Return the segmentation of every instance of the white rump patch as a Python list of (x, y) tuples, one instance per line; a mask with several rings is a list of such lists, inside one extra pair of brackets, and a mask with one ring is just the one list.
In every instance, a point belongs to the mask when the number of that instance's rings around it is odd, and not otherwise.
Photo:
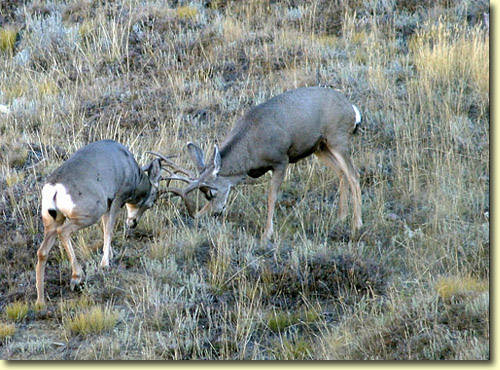
[(58, 183), (56, 184), (46, 184), (42, 189), (42, 215), (46, 215), (49, 209), (55, 209), (62, 213), (66, 216), (71, 214), (75, 206), (71, 196), (63, 184)]
[(8, 106), (6, 105), (0, 104), (0, 113), (2, 113), (6, 114), (10, 113), (10, 110)]
[(355, 121), (354, 126), (358, 125), (361, 121), (361, 114), (358, 108), (354, 105), (352, 105), (353, 109), (355, 113)]

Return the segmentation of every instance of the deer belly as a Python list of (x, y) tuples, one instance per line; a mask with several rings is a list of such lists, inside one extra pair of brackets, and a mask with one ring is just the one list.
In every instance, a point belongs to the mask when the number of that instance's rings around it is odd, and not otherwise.
[(252, 177), (253, 178), (257, 178), (263, 175), (267, 172), (273, 168), (270, 166), (266, 166), (268, 167), (261, 167), (256, 169), (252, 169), (248, 171), (248, 176)]
[(299, 161), (299, 160), (309, 156), (318, 150), (323, 142), (323, 138), (321, 136), (320, 138), (316, 140), (312, 146), (304, 146), (300, 148), (296, 148), (293, 144), (287, 152), (288, 157), (289, 159), (289, 163), (295, 163)]

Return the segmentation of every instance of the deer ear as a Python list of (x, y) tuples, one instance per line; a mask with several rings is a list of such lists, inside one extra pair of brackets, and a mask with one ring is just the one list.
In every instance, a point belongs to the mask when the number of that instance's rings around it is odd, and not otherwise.
[(199, 173), (203, 172), (205, 168), (204, 158), (204, 154), (201, 148), (195, 144), (191, 142), (190, 141), (187, 145), (188, 151), (190, 156), (192, 160), (195, 164)]
[(149, 179), (152, 184), (158, 185), (161, 178), (161, 160), (159, 159), (154, 159), (149, 165), (146, 171), (148, 174)]
[(221, 167), (221, 156), (217, 145), (215, 145), (214, 150), (214, 157), (213, 155), (214, 161), (214, 175), (216, 175), (219, 171)]

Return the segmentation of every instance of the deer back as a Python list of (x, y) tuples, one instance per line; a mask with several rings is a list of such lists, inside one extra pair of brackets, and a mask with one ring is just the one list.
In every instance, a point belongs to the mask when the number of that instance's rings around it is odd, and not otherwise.
[(227, 176), (246, 173), (252, 177), (258, 177), (278, 164), (287, 163), (293, 163), (313, 153), (325, 138), (337, 138), (338, 142), (345, 141), (353, 129), (356, 117), (353, 107), (341, 93), (333, 89), (316, 87), (308, 87), (290, 91), (277, 96), (264, 103), (253, 108), (239, 120), (223, 142), (220, 151), (222, 162), (220, 176)]
[(47, 184), (62, 184), (75, 205), (83, 206), (87, 203), (108, 202), (120, 196), (124, 201), (135, 197), (142, 192), (147, 193), (150, 185), (146, 175), (139, 167), (133, 156), (126, 147), (112, 140), (104, 140), (89, 144), (76, 152), (47, 178)]

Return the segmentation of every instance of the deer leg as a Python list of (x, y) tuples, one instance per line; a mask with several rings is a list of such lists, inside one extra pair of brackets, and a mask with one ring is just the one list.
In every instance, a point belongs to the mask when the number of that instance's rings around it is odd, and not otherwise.
[(104, 268), (109, 266), (109, 262), (113, 256), (113, 252), (111, 244), (113, 230), (116, 218), (117, 213), (119, 209), (120, 202), (115, 199), (112, 203), (109, 211), (105, 213), (102, 217), (102, 221), (104, 237), (103, 250), (103, 255), (100, 266)]
[(37, 299), (36, 304), (42, 306), (45, 304), (44, 289), (44, 281), (45, 267), (48, 255), (55, 242), (57, 234), (56, 228), (52, 226), (52, 227), (45, 226), (44, 233), (44, 238), (42, 243), (37, 252), (36, 278)]
[(326, 151), (321, 151), (314, 154), (328, 167), (333, 169), (339, 178), (339, 206), (338, 217), (342, 220), (346, 218), (347, 212), (347, 194), (349, 190), (348, 187), (347, 181), (341, 168), (334, 156), (330, 152)]
[(268, 196), (268, 207), (266, 228), (265, 229), (262, 236), (262, 241), (269, 241), (273, 233), (273, 217), (275, 205), (279, 188), (283, 181), (286, 171), (286, 165), (277, 167), (273, 170)]
[(111, 247), (108, 235), (109, 235), (108, 225), (110, 217), (109, 212), (106, 212), (102, 217), (101, 219), (103, 231), (104, 238), (103, 247), (103, 256), (100, 265), (101, 267), (105, 267), (109, 266), (109, 259), (112, 258), (113, 253)]
[(347, 215), (347, 200), (348, 186), (344, 176), (340, 176), (339, 179), (339, 187), (340, 191), (339, 200), (339, 209), (338, 216), (340, 220), (344, 220)]
[(359, 176), (354, 166), (348, 153), (334, 150), (330, 148), (328, 149), (335, 158), (346, 177), (350, 186), (353, 199), (354, 206), (353, 219), (353, 229), (356, 230), (360, 229), (362, 225), (361, 210), (361, 192), (359, 182)]
[(75, 286), (79, 284), (83, 277), (83, 270), (77, 260), (71, 241), (70, 234), (88, 225), (84, 225), (76, 224), (72, 219), (70, 221), (61, 226), (57, 230), (63, 246), (69, 258), (72, 268), (72, 275), (70, 285), (71, 290), (74, 290)]

